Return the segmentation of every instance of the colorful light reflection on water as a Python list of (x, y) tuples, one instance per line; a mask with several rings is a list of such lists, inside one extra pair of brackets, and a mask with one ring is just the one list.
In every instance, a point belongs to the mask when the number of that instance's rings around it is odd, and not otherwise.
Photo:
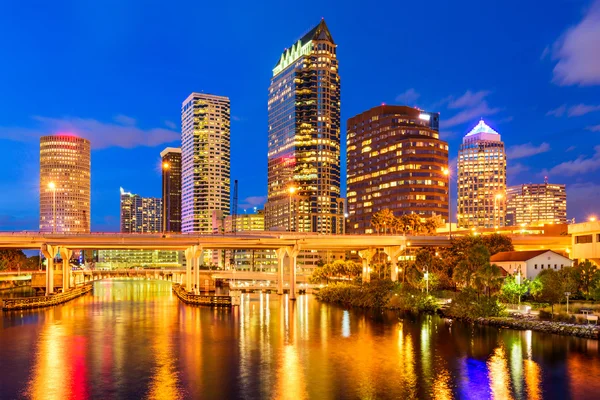
[(50, 309), (1, 314), (0, 339), (0, 398), (65, 399), (114, 398), (179, 399), (195, 398), (222, 399), (230, 398), (333, 399), (356, 398), (461, 398), (488, 399), (595, 398), (600, 391), (600, 356), (597, 341), (520, 331), (503, 330), (449, 322), (435, 316), (415, 317), (350, 310), (320, 303), (310, 296), (301, 296), (295, 303), (282, 296), (264, 294), (244, 295), (240, 307), (229, 310), (190, 307), (182, 304), (172, 295), (168, 282), (107, 281), (97, 283), (93, 293), (61, 306)]

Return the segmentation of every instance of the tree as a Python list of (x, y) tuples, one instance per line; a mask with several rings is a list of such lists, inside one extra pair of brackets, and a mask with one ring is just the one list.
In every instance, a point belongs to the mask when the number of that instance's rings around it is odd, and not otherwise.
[(559, 303), (564, 295), (563, 288), (560, 275), (555, 271), (551, 269), (547, 269), (540, 272), (540, 273), (534, 280), (531, 285), (531, 293), (537, 301), (541, 301), (549, 303), (551, 306), (553, 315), (553, 308), (554, 304)]
[(512, 275), (506, 277), (503, 284), (501, 288), (501, 292), (503, 297), (505, 301), (510, 303), (515, 304), (520, 300), (521, 296), (525, 295), (529, 290), (531, 281), (524, 279), (519, 283), (516, 277)]
[(483, 244), (476, 244), (467, 251), (466, 256), (463, 260), (459, 262), (453, 272), (453, 278), (455, 282), (463, 284), (467, 288), (471, 287), (471, 285), (478, 270), (489, 263), (490, 255), (488, 250)]
[(443, 226), (442, 219), (441, 221), (441, 216), (437, 215), (433, 215), (433, 216), (427, 219), (426, 220), (423, 224), (423, 228), (428, 235), (433, 235), (436, 233), (437, 229)]
[(481, 241), (488, 249), (491, 256), (500, 252), (510, 251), (514, 251), (514, 246), (513, 246), (511, 238), (505, 235), (494, 233), (489, 235), (477, 236), (481, 238)]
[(12, 269), (17, 270), (24, 266), (27, 260), (27, 258), (24, 253), (20, 250), (10, 249), (0, 249), (0, 270), (8, 270)]
[(383, 209), (375, 213), (374, 213), (371, 219), (371, 225), (376, 233), (381, 233), (383, 230), (383, 234), (387, 233), (388, 229), (393, 229), (395, 225), (395, 220), (396, 218), (391, 210), (387, 209)]
[(498, 289), (502, 285), (503, 277), (502, 268), (488, 262), (477, 270), (475, 274), (475, 282), (478, 287), (483, 290), (484, 294), (486, 294), (490, 298), (492, 290)]
[(586, 260), (578, 264), (578, 266), (574, 269), (576, 270), (580, 288), (582, 292), (586, 294), (586, 296), (590, 296), (590, 292), (596, 285), (600, 280), (600, 273), (597, 266), (590, 261)]

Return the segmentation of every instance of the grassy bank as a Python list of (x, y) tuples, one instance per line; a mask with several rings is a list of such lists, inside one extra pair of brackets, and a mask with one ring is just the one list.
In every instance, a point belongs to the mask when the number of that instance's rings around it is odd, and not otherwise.
[(336, 283), (323, 288), (315, 294), (316, 298), (320, 301), (339, 304), (352, 307), (392, 309), (416, 312), (435, 312), (438, 308), (437, 300), (433, 296), (429, 296), (419, 290), (404, 287), (400, 284), (385, 280), (378, 280), (370, 283), (360, 285), (345, 283)]

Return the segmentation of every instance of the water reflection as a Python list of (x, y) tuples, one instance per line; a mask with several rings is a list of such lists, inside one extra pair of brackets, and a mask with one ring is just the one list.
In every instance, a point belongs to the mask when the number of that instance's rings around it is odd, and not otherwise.
[(93, 293), (53, 309), (3, 314), (0, 329), (0, 385), (3, 398), (63, 399), (112, 398), (174, 399), (183, 398), (294, 398), (342, 399), (347, 398), (455, 398), (496, 399), (591, 398), (600, 390), (600, 361), (597, 342), (524, 331), (513, 331), (448, 322), (435, 316), (419, 317), (394, 313), (364, 312), (321, 304), (308, 295), (291, 302), (287, 297), (267, 294), (243, 295), (240, 307), (229, 310), (192, 307), (181, 304), (172, 294), (168, 282), (108, 281), (97, 283)]

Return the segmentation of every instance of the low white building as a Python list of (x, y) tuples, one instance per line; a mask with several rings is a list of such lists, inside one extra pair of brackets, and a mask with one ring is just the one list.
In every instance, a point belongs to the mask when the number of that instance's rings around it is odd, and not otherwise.
[(546, 269), (552, 269), (557, 271), (565, 267), (569, 267), (573, 266), (573, 260), (551, 250), (535, 250), (531, 251), (521, 251), (501, 252), (494, 255), (490, 258), (490, 262), (503, 268), (508, 274), (515, 275), (520, 271), (522, 278), (533, 279), (542, 271)]

